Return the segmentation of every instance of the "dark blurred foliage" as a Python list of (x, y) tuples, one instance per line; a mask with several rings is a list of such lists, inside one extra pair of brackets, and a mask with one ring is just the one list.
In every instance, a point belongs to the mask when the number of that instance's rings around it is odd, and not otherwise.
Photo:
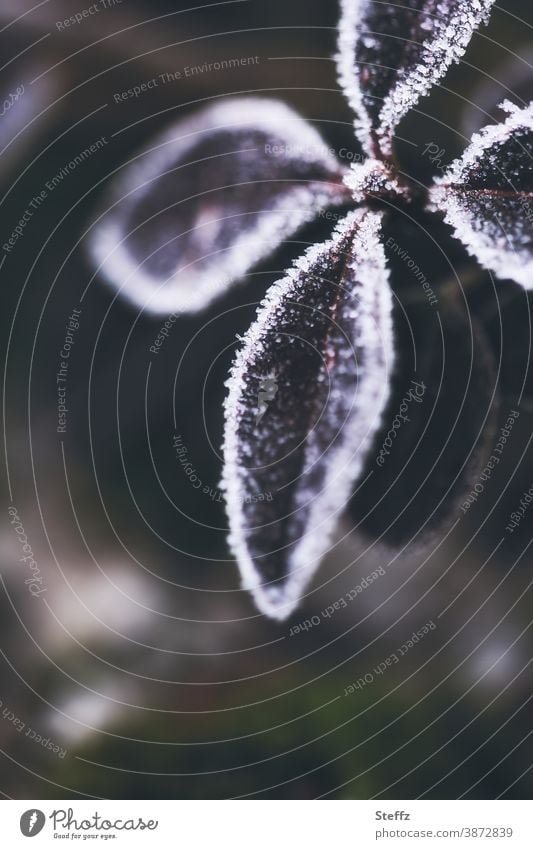
[[(379, 448), (411, 378), (425, 381), (429, 392), (383, 470), (374, 469), (350, 505), (339, 538), (305, 603), (288, 624), (272, 624), (254, 610), (226, 548), (224, 508), (218, 493), (224, 383), (237, 340), (250, 323), (262, 294), (304, 246), (331, 231), (327, 220), (311, 225), (207, 313), (178, 321), (157, 357), (148, 352), (164, 320), (140, 314), (110, 293), (88, 262), (83, 244), (109, 176), (158, 131), (211, 98), (248, 92), (280, 97), (312, 121), (333, 148), (357, 152), (349, 109), (337, 87), (334, 64), (336, 3), (244, 1), (186, 10), (186, 4), (127, 0), (59, 33), (54, 23), (76, 12), (71, 3), (50, 1), (24, 16), (31, 3), (3, 0), (1, 11), (2, 90), (6, 98), (22, 81), (30, 114), (0, 158), (3, 244), (33, 198), (75, 156), (103, 135), (108, 142), (50, 192), (1, 266), (3, 307), (0, 314), (5, 383), (5, 436), (11, 494), (46, 582), (47, 594), (33, 599), (24, 585), (19, 546), (5, 510), (2, 528), (1, 708), (68, 750), (64, 759), (37, 744), (5, 716), (0, 723), (4, 795), (18, 798), (103, 797), (125, 798), (338, 797), (526, 798), (531, 795), (531, 509), (512, 536), (504, 528), (533, 480), (530, 298), (512, 282), (496, 282), (472, 263), (444, 225), (400, 220), (394, 238), (406, 244), (439, 296), (438, 316), (400, 262), (394, 274), (398, 359), (394, 390)], [(532, 78), (509, 70), (510, 55), (531, 56), (531, 9), (525, 0), (496, 7), (489, 28), (476, 36), (464, 60), (400, 127), (399, 157), (403, 170), (426, 184), (436, 170), (423, 148), (438, 143), (444, 166), (462, 151), (472, 130), (489, 120), (475, 112), (478, 94), (490, 115), (504, 85), (529, 100)], [(137, 98), (115, 104), (113, 95), (165, 72), (239, 56), (260, 56), (256, 66), (201, 74), (157, 87)], [(68, 433), (57, 434), (56, 377), (67, 320), (75, 307), (83, 310), (68, 370)], [(463, 514), (461, 492), (475, 484), (512, 409), (521, 411), (498, 467), (475, 506)], [(289, 637), (291, 626), (318, 614), (380, 565), (386, 573), (348, 605), (303, 633)], [(430, 619), (438, 626), (374, 682), (345, 697), (343, 688), (372, 671)], [(215, 496), (193, 489), (176, 460), (172, 438), (180, 433), (199, 477)]]

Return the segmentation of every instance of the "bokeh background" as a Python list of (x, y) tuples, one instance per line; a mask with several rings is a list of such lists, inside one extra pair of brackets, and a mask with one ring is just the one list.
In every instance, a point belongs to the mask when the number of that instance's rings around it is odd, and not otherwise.
[[(334, 2), (240, 0), (188, 8), (189, 3), (122, 0), (61, 31), (56, 23), (82, 9), (84, 3), (0, 0), (1, 100), (25, 86), (0, 119), (1, 241), (3, 245), (34, 197), (79, 153), (103, 136), (106, 144), (46, 194), (11, 252), (0, 252), (4, 505), (1, 527), (0, 706), (1, 793), (7, 798), (458, 798), (530, 798), (532, 791), (532, 506), (512, 535), (505, 528), (533, 480), (530, 298), (517, 286), (479, 271), (441, 222), (401, 217), (390, 224), (392, 236), (416, 257), (439, 297), (434, 310), (399, 261), (394, 276), (398, 357), (387, 428), (411, 379), (423, 380), (428, 390), (381, 475), (372, 474), (350, 503), (332, 548), (300, 609), (285, 623), (272, 623), (255, 611), (226, 544), (226, 520), (220, 486), (223, 386), (234, 351), (268, 286), (306, 246), (332, 230), (326, 219), (301, 231), (207, 312), (177, 321), (156, 358), (148, 351), (163, 322), (115, 297), (87, 259), (86, 238), (112, 174), (158, 132), (217, 98), (248, 93), (283, 99), (310, 120), (334, 149), (358, 152), (349, 109), (337, 85), (334, 61), (337, 6)], [(527, 0), (507, 0), (495, 7), (489, 27), (475, 36), (466, 57), (399, 127), (398, 154), (403, 170), (424, 184), (461, 153), (472, 133), (500, 115), (496, 104), (506, 96), (520, 104), (533, 98), (533, 15)], [(258, 63), (231, 70), (197, 73), (116, 104), (113, 95), (163, 73), (225, 59), (254, 56)], [(81, 311), (69, 362), (67, 432), (57, 433), (57, 374), (68, 320), (75, 308)], [(512, 410), (519, 412), (498, 468), (468, 513), (459, 506), (477, 480)], [(15, 509), (39, 569), (41, 593), (33, 594), (9, 507)], [(212, 493), (194, 489), (177, 460), (173, 439), (179, 433), (197, 475)], [(322, 612), (377, 569), (380, 576), (351, 603), (329, 616)], [(427, 622), (436, 626), (389, 667), (385, 661)], [(319, 620), (298, 633), (293, 626)]]

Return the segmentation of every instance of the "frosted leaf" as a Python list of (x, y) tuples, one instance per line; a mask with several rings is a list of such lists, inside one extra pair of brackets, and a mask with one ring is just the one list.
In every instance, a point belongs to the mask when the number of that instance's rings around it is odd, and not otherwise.
[(345, 185), (349, 188), (352, 194), (352, 199), (355, 203), (359, 203), (377, 198), (385, 198), (397, 201), (401, 196), (409, 200), (409, 188), (399, 182), (394, 172), (389, 169), (386, 164), (378, 160), (368, 159), (364, 164), (352, 164), (349, 171), (344, 178)]
[(522, 110), (507, 101), (501, 106), (509, 115), (503, 123), (486, 127), (473, 138), (463, 157), (452, 164), (448, 173), (437, 180), (431, 194), (432, 207), (446, 212), (445, 221), (454, 228), (456, 236), (482, 265), (504, 279), (512, 279), (529, 289), (533, 288), (533, 102)]
[[(237, 355), (230, 378), (226, 408), (224, 485), (230, 530), (230, 544), (238, 562), (244, 587), (252, 592), (259, 610), (273, 618), (285, 619), (296, 606), (332, 540), (332, 534), (360, 474), (389, 393), (389, 375), (393, 359), (391, 307), (392, 301), (383, 248), (380, 241), (381, 214), (364, 209), (351, 212), (338, 226), (331, 241), (312, 247), (283, 278), (271, 287)], [(265, 409), (265, 381), (271, 382)]]
[(480, 24), (487, 21), (494, 0), (402, 0), (401, 4), (378, 0), (341, 0), (342, 13), (340, 22), (337, 60), (340, 84), (357, 116), (356, 127), (359, 138), (368, 154), (377, 158), (391, 155), (393, 132), (406, 113), (443, 78), (451, 64), (462, 57), (474, 32)]
[(253, 98), (231, 99), (208, 107), (192, 118), (179, 122), (158, 138), (126, 168), (113, 185), (90, 241), (91, 253), (106, 279), (134, 304), (154, 313), (196, 312), (221, 295), (255, 264), (324, 208), (350, 200), (350, 194), (341, 182), (345, 172), (316, 131), (282, 102)]

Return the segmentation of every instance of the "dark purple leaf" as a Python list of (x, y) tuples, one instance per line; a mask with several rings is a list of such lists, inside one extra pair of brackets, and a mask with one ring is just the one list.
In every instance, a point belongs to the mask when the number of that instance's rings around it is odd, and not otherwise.
[(153, 312), (196, 312), (221, 295), (259, 261), (323, 209), (349, 200), (351, 195), (341, 181), (345, 173), (316, 131), (286, 105), (268, 100), (245, 98), (213, 104), (193, 117), (179, 123), (153, 141), (150, 147), (128, 164), (114, 185), (91, 238), (92, 254), (108, 281), (133, 303)]
[(405, 114), (444, 77), (450, 65), (462, 57), (474, 32), (483, 21), (487, 21), (494, 0), (402, 0), (401, 4), (378, 0), (342, 0), (342, 15), (339, 27), (339, 49), (337, 58), (340, 82), (351, 105), (357, 115), (356, 129), (368, 155), (378, 158), (391, 155), (393, 132)]
[(432, 191), (432, 207), (446, 212), (446, 222), (454, 228), (456, 236), (482, 265), (504, 279), (512, 279), (529, 289), (533, 288), (533, 103), (523, 110), (508, 102), (501, 105), (509, 114), (502, 124), (488, 126), (475, 136), (462, 158), (453, 163), (448, 173), (436, 181), (436, 186)]
[(226, 406), (225, 459), (224, 481), (230, 529), (230, 543), (239, 563), (244, 587), (252, 592), (260, 611), (282, 620), (293, 610), (332, 541), (332, 534), (357, 481), (388, 396), (389, 373), (393, 358), (390, 292), (383, 248), (380, 240), (381, 214), (361, 209), (350, 214), (338, 227), (331, 241), (312, 247), (286, 276), (270, 289), (234, 363)]

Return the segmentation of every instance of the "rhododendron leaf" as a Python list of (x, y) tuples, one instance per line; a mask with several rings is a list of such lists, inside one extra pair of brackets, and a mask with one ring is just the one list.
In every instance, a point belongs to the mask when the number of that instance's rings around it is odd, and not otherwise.
[(91, 253), (106, 279), (134, 304), (154, 313), (192, 313), (206, 306), (305, 223), (313, 219), (321, 209), (350, 200), (350, 193), (341, 181), (345, 172), (314, 129), (283, 103), (255, 98), (231, 99), (208, 107), (193, 117), (179, 122), (158, 138), (124, 170), (115, 181), (91, 237)]
[(462, 57), (474, 32), (481, 23), (487, 21), (494, 0), (402, 0), (401, 4), (381, 0), (341, 0), (342, 13), (339, 28), (339, 45), (337, 59), (340, 83), (357, 117), (356, 127), (360, 141), (369, 155), (376, 157), (391, 156), (392, 138), (397, 126), (406, 113), (444, 77), (450, 65)]
[(533, 288), (533, 102), (523, 110), (506, 101), (502, 106), (509, 115), (503, 123), (486, 127), (475, 136), (462, 158), (453, 163), (447, 174), (437, 180), (431, 196), (433, 208), (446, 212), (446, 222), (454, 228), (456, 236), (482, 265), (504, 279), (512, 279), (529, 289)]
[(230, 530), (230, 544), (239, 564), (244, 587), (252, 592), (259, 610), (274, 618), (285, 619), (296, 606), (331, 543), (334, 529), (362, 471), (366, 454), (380, 423), (389, 392), (389, 378), (393, 357), (391, 308), (392, 302), (383, 248), (380, 240), (381, 214), (367, 210), (353, 211), (339, 224), (331, 241), (312, 247), (283, 278), (270, 289), (238, 353), (230, 376), (226, 412), (224, 483)]

